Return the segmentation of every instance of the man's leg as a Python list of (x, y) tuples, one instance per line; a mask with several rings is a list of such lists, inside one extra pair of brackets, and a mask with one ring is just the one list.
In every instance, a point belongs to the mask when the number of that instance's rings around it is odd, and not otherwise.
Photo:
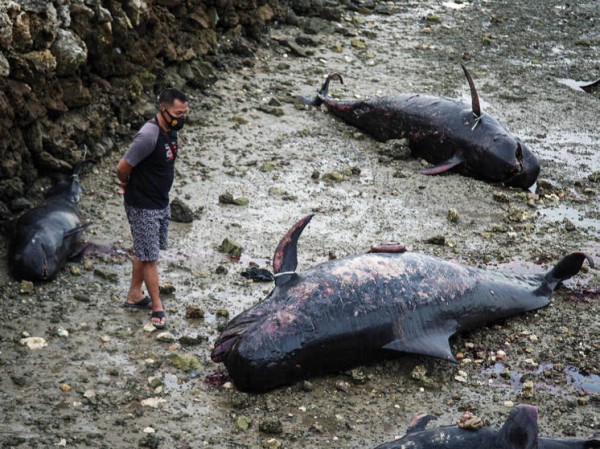
[[(164, 311), (159, 294), (159, 287), (158, 268), (157, 261), (149, 261), (147, 262), (142, 262), (143, 268), (143, 279), (149, 294), (152, 300), (152, 312)], [(159, 324), (163, 324), (167, 321), (164, 317), (162, 318), (152, 317), (151, 319), (153, 323)]]
[(142, 285), (144, 278), (143, 262), (134, 256), (133, 260), (132, 269), (132, 275), (130, 287), (127, 297), (127, 302), (132, 304), (138, 302), (144, 298), (142, 291)]

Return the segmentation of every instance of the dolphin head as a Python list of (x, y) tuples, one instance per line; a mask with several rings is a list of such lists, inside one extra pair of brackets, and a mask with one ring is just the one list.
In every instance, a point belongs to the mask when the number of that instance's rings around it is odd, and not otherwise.
[(538, 159), (524, 143), (519, 139), (515, 137), (516, 146), (514, 149), (514, 156), (518, 164), (518, 169), (514, 175), (508, 179), (504, 181), (505, 185), (526, 189), (530, 188), (536, 181), (540, 171), (540, 165)]
[(51, 280), (56, 274), (57, 270), (57, 262), (53, 251), (44, 244), (43, 239), (35, 236), (22, 245), (17, 248), (11, 248), (10, 253), (11, 266), (10, 267), (14, 277), (20, 280), (41, 281)]

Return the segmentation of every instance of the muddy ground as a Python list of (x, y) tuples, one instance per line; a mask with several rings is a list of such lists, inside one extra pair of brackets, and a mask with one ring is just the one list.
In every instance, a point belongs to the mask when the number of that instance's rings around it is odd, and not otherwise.
[[(574, 3), (514, 1), (498, 2), (388, 2), (386, 14), (348, 11), (341, 23), (313, 23), (319, 32), (304, 40), (301, 57), (280, 42), (303, 33), (299, 27), (274, 28), (255, 59), (231, 60), (221, 79), (207, 93), (191, 92), (192, 123), (183, 130), (173, 198), (181, 198), (200, 214), (192, 224), (172, 223), (169, 248), (161, 262), (161, 281), (172, 283), (176, 292), (164, 295), (171, 341), (156, 340), (159, 332), (145, 332), (146, 312), (122, 310), (130, 273), (130, 235), (112, 172), (126, 145), (85, 176), (81, 208), (86, 221), (95, 224), (85, 239), (120, 249), (111, 255), (95, 255), (67, 267), (52, 284), (36, 284), (29, 294), (6, 275), (6, 259), (1, 260), (0, 435), (1, 447), (196, 448), (369, 448), (402, 434), (410, 417), (427, 411), (440, 416), (438, 424), (450, 424), (467, 408), (493, 426), (500, 426), (512, 406), (525, 401), (540, 407), (540, 428), (543, 435), (589, 437), (600, 427), (600, 382), (599, 271), (588, 268), (555, 293), (553, 303), (545, 309), (492, 324), (452, 339), (452, 350), (464, 356), (460, 366), (412, 355), (319, 378), (261, 395), (239, 394), (223, 377), (224, 369), (209, 360), (211, 345), (225, 321), (265, 296), (271, 285), (247, 282), (239, 274), (251, 261), (267, 268), (278, 240), (300, 216), (316, 212), (299, 245), (299, 270), (335, 257), (358, 253), (381, 241), (402, 241), (409, 249), (486, 268), (543, 273), (564, 254), (582, 249), (600, 261), (599, 185), (587, 177), (600, 169), (599, 95), (574, 90), (557, 79), (590, 80), (600, 77), (599, 5), (591, 0)], [(494, 116), (541, 157), (542, 172), (536, 195), (455, 175), (427, 177), (415, 173), (422, 161), (407, 158), (400, 143), (379, 144), (320, 110), (302, 108), (290, 100), (292, 94), (313, 94), (329, 71), (342, 72), (346, 83), (332, 85), (332, 94), (347, 97), (407, 92), (423, 92), (468, 100), (468, 87), (459, 68), (462, 61), (473, 71), (485, 112)], [(217, 247), (228, 236), (244, 247), (240, 262), (230, 261)], [(196, 356), (201, 366), (186, 373), (173, 365), (173, 354)], [(250, 200), (247, 206), (219, 205), (218, 196), (226, 192)], [(26, 335), (46, 338), (48, 346), (34, 351), (18, 343)], [(185, 318), (190, 307), (202, 308), (205, 318)], [(324, 173), (347, 173), (341, 181), (323, 181)], [(435, 236), (443, 236), (445, 245), (426, 243)], [(458, 212), (458, 222), (448, 221), (449, 208)]]

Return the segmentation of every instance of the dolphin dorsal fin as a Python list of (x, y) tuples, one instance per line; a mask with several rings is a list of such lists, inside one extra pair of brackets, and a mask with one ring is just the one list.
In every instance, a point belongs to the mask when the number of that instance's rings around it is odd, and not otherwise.
[(562, 258), (544, 277), (541, 285), (536, 292), (543, 295), (551, 293), (559, 283), (570, 278), (576, 274), (581, 270), (583, 263), (587, 260), (590, 267), (594, 268), (595, 264), (593, 259), (587, 254), (583, 252), (574, 252)]
[(496, 444), (499, 449), (538, 449), (538, 415), (537, 408), (533, 406), (522, 404), (514, 408), (509, 414), (503, 426), (497, 435)]
[(482, 114), (481, 113), (480, 103), (479, 99), (474, 82), (469, 72), (465, 66), (462, 63), (461, 65), (469, 85), (471, 94), (472, 106), (472, 111), (473, 115), (476, 119), (480, 119)]
[(425, 430), (427, 425), (430, 421), (438, 419), (436, 415), (430, 414), (423, 414), (415, 417), (410, 421), (409, 426), (406, 431), (407, 435), (412, 433), (419, 432)]
[(275, 277), (275, 282), (276, 286), (280, 286), (288, 282), (296, 276), (295, 272), (297, 265), (297, 242), (302, 232), (313, 216), (313, 213), (304, 217), (295, 224), (284, 236), (279, 243), (275, 251), (273, 258), (273, 269)]

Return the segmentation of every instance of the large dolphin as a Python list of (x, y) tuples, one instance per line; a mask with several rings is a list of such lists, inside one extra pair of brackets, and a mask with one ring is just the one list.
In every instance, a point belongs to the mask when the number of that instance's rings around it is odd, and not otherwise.
[(273, 261), (275, 286), (266, 299), (232, 319), (215, 342), (211, 357), (216, 362), (224, 363), (237, 388), (249, 391), (264, 391), (315, 374), (335, 371), (403, 352), (421, 354), (454, 361), (448, 339), (455, 334), (493, 321), (548, 305), (553, 289), (562, 281), (577, 274), (586, 258), (592, 266), (593, 260), (583, 253), (576, 252), (565, 257), (545, 275), (512, 275), (469, 267), (430, 256), (407, 252), (400, 245), (378, 246), (375, 252), (351, 256), (323, 263), (300, 273), (296, 273), (298, 237), (313, 215), (303, 218), (287, 232), (276, 249)]
[(471, 89), (472, 105), (448, 98), (418, 94), (409, 94), (360, 100), (335, 100), (327, 96), (330, 81), (334, 79), (343, 82), (341, 76), (336, 73), (330, 74), (316, 97), (308, 98), (301, 97), (305, 104), (317, 106), (325, 104), (329, 111), (380, 141), (386, 141), (390, 139), (407, 138), (413, 155), (426, 160), (436, 166), (420, 171), (424, 174), (438, 174), (452, 169), (464, 175), (492, 182), (501, 182), (507, 185), (527, 189), (535, 183), (541, 168), (536, 157), (520, 139), (509, 134), (497, 120), (481, 111), (479, 99), (473, 80), (467, 69), (462, 66)]
[(44, 202), (20, 216), (14, 225), (14, 231), (10, 239), (8, 258), (9, 269), (14, 277), (19, 280), (46, 281), (54, 279), (67, 260), (75, 255), (82, 249), (79, 245), (79, 236), (86, 226), (82, 224), (78, 207), (81, 191), (79, 179), (79, 173), (84, 163), (80, 163), (76, 168), (68, 181), (61, 181), (49, 189)]
[(479, 430), (468, 430), (456, 425), (430, 429), (426, 429), (427, 422), (437, 418), (433, 415), (421, 415), (412, 421), (405, 436), (395, 441), (389, 442), (376, 447), (375, 449), (532, 449), (589, 449), (600, 448), (600, 440), (596, 439), (583, 440), (560, 438), (547, 438), (538, 436), (538, 413), (536, 407), (529, 405), (519, 405), (512, 410), (500, 430), (496, 430), (484, 428)]

